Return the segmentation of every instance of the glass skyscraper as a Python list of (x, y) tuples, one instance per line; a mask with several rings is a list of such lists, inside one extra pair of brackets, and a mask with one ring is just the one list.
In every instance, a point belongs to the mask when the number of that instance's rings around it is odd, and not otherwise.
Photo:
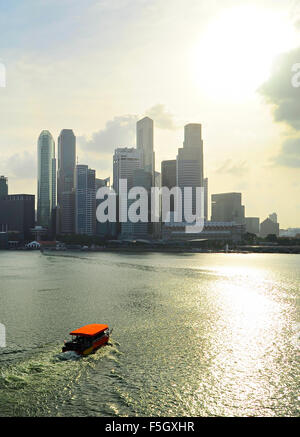
[(76, 165), (76, 187), (75, 210), (75, 230), (77, 234), (95, 235), (96, 231), (96, 193), (95, 170), (91, 169), (86, 165)]
[(49, 228), (51, 227), (53, 211), (56, 205), (56, 170), (55, 147), (55, 142), (50, 132), (46, 130), (43, 130), (40, 135), (38, 141), (38, 186), (37, 217), (37, 221), (38, 225)]
[(66, 234), (72, 234), (75, 230), (75, 172), (76, 150), (76, 137), (71, 129), (63, 129), (58, 139), (58, 166), (57, 185), (58, 183), (57, 192), (57, 233)]

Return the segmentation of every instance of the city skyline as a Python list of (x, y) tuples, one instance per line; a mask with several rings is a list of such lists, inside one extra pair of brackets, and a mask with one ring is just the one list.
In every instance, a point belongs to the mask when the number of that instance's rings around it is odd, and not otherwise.
[[(184, 135), (183, 148), (179, 148), (176, 159), (161, 161), (161, 173), (154, 171), (154, 161), (150, 158), (155, 156), (153, 141), (154, 133), (154, 121), (148, 117), (144, 117), (136, 122), (136, 145), (132, 147), (117, 147), (112, 155), (113, 167), (112, 186), (119, 195), (119, 182), (126, 179), (126, 190), (135, 187), (143, 187), (149, 190), (151, 186), (164, 187), (170, 190), (176, 186), (183, 192), (186, 187), (192, 187), (192, 191), (199, 187), (204, 187), (204, 208), (203, 212), (205, 220), (213, 222), (233, 222), (246, 225), (246, 232), (251, 232), (251, 227), (257, 228), (257, 221), (263, 223), (260, 217), (246, 217), (245, 206), (241, 204), (242, 193), (233, 192), (208, 194), (208, 178), (205, 178), (202, 127), (201, 123), (189, 123), (184, 126)], [(37, 178), (37, 192), (36, 203), (37, 225), (48, 228), (51, 233), (56, 229), (55, 233), (68, 234), (72, 233), (94, 235), (97, 227), (96, 212), (96, 191), (102, 186), (106, 186), (111, 177), (104, 179), (96, 179), (96, 171), (81, 163), (76, 160), (76, 136), (72, 129), (62, 129), (57, 141), (57, 155), (58, 167), (56, 172), (55, 142), (50, 132), (46, 130), (42, 131), (38, 138), (38, 147), (37, 151), (39, 166), (39, 172)], [(142, 224), (133, 225), (129, 223), (121, 224), (120, 233), (123, 238), (133, 236), (140, 233), (145, 237), (152, 235), (153, 231), (137, 230)], [(277, 213), (271, 213), (263, 222), (270, 221), (277, 223)], [(8, 190), (7, 178), (1, 175), (2, 189)], [(196, 193), (194, 191), (190, 202), (195, 213)], [(43, 208), (46, 204), (48, 225), (46, 225)], [(174, 200), (171, 196), (170, 211), (174, 211)], [(219, 201), (218, 214), (215, 206)], [(174, 162), (172, 170), (167, 167)], [(174, 180), (170, 186), (170, 175)], [(127, 216), (127, 205), (123, 213)], [(173, 174), (165, 175), (171, 170)], [(167, 185), (161, 185), (162, 180)], [(259, 234), (257, 229), (253, 234)], [(161, 181), (157, 183), (157, 176)], [(56, 206), (56, 196), (58, 201)]]
[[(135, 144), (135, 121), (146, 116), (152, 118), (156, 126), (154, 141), (156, 158), (155, 168), (160, 169), (160, 161), (173, 159), (183, 140), (182, 127), (189, 122), (198, 121), (203, 125), (207, 173), (210, 193), (242, 191), (249, 216), (267, 217), (271, 210), (277, 210), (282, 228), (295, 227), (300, 224), (299, 183), (299, 88), (291, 88), (292, 66), (300, 61), (299, 34), (299, 8), (296, 1), (288, 1), (283, 4), (269, 0), (262, 7), (258, 1), (218, 1), (213, 3), (190, 0), (189, 8), (180, 0), (147, 2), (134, 0), (119, 3), (119, 7), (114, 7), (107, 2), (88, 1), (83, 5), (73, 0), (69, 5), (54, 1), (51, 5), (38, 5), (30, 0), (31, 15), (14, 2), (1, 7), (3, 14), (3, 38), (0, 45), (0, 57), (6, 68), (6, 88), (0, 88), (0, 152), (2, 159), (0, 170), (9, 179), (10, 193), (26, 192), (36, 194), (35, 177), (37, 173), (37, 161), (35, 151), (37, 133), (46, 128), (56, 138), (64, 127), (73, 129), (77, 137), (77, 153), (80, 163), (88, 163), (102, 178), (112, 175), (111, 155), (116, 147)], [(20, 24), (13, 34), (8, 29), (13, 19)], [(257, 30), (255, 37), (251, 37), (250, 25), (254, 23)], [(100, 26), (109, 20), (111, 27)], [(126, 10), (128, 21), (121, 18)], [(43, 15), (48, 17), (47, 25), (42, 19)], [(22, 39), (26, 22), (26, 38)], [(144, 22), (148, 27), (141, 33)], [(227, 55), (228, 65), (222, 63)], [(218, 41), (223, 42), (218, 52)]]

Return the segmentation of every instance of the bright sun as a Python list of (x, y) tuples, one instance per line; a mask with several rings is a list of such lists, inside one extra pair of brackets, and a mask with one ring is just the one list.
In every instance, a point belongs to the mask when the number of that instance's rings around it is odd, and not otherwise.
[(202, 90), (212, 98), (219, 99), (235, 99), (244, 98), (253, 94), (258, 87), (269, 77), (273, 61), (277, 55), (295, 46), (297, 42), (297, 33), (287, 16), (280, 13), (258, 7), (244, 6), (227, 10), (210, 23), (202, 36), (193, 54), (196, 58), (196, 68), (197, 82)]

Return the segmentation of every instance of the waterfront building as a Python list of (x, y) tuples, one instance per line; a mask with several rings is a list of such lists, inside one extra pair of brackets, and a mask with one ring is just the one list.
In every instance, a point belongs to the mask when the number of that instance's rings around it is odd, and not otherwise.
[(211, 215), (211, 221), (216, 222), (235, 222), (238, 224), (245, 224), (245, 209), (242, 203), (242, 193), (231, 193), (213, 194), (211, 197), (211, 206), (212, 210)]
[(7, 178), (4, 176), (0, 176), (0, 198), (4, 197), (8, 195), (8, 185)]
[(0, 232), (0, 250), (8, 249), (8, 233), (6, 232)]
[[(176, 187), (176, 171), (177, 161), (175, 160), (166, 160), (161, 162), (161, 187), (166, 187), (170, 190), (175, 187)], [(170, 212), (174, 212), (174, 196), (170, 196)]]
[[(108, 221), (104, 223), (98, 222), (97, 218), (96, 221), (96, 235), (100, 237), (104, 238), (117, 235), (117, 231), (118, 225), (117, 223), (112, 223)], [(110, 177), (109, 177), (105, 179), (96, 178), (95, 182), (96, 188), (96, 194), (99, 189), (103, 187), (109, 187), (110, 185)], [(96, 199), (96, 209), (97, 211), (97, 207), (106, 199)]]
[(155, 163), (154, 140), (154, 124), (152, 119), (148, 117), (145, 117), (137, 122), (136, 131), (136, 145), (138, 150), (142, 151), (142, 158), (141, 167), (147, 172), (151, 174), (153, 187), (154, 186), (155, 170)]
[[(123, 238), (132, 238), (134, 231), (133, 224), (128, 221), (121, 222), (120, 217), (124, 218), (128, 216), (127, 202), (124, 202), (119, 205), (119, 200), (120, 196), (124, 198), (127, 197), (128, 192), (134, 185), (134, 176), (135, 170), (142, 168), (143, 162), (143, 150), (139, 149), (123, 147), (125, 148), (116, 148), (113, 158), (113, 187), (117, 195), (118, 201), (117, 203), (118, 207), (118, 216), (120, 223), (120, 236)], [(127, 193), (119, 185), (120, 179), (127, 181)]]
[(31, 237), (31, 228), (33, 228), (35, 223), (35, 196), (26, 194), (16, 194), (14, 195), (9, 195), (5, 196), (0, 199), (0, 232), (8, 232), (17, 234), (21, 240), (29, 240)]
[(260, 237), (265, 238), (269, 235), (276, 235), (278, 238), (279, 234), (279, 223), (275, 223), (274, 221), (269, 218), (268, 218), (262, 222), (260, 226)]
[[(202, 128), (201, 124), (187, 124), (184, 129), (184, 137), (183, 148), (178, 149), (177, 164), (176, 185), (182, 190), (182, 201), (184, 206), (184, 188), (187, 187), (192, 187), (192, 192), (189, 200), (192, 206), (192, 213), (196, 214), (196, 187), (203, 187), (204, 182), (203, 179), (203, 151)], [(184, 207), (182, 216), (184, 217)], [(204, 211), (202, 211), (202, 212), (204, 216)]]
[(188, 224), (183, 222), (179, 223), (173, 220), (173, 214), (171, 214), (171, 220), (163, 226), (162, 238), (166, 240), (190, 241), (195, 240), (214, 240), (228, 242), (240, 242), (245, 231), (245, 225), (234, 222), (215, 222), (209, 221), (205, 222), (202, 232), (198, 233), (185, 233), (185, 226)]
[(46, 130), (43, 130), (40, 135), (38, 141), (38, 172), (37, 205), (37, 224), (50, 229), (52, 228), (53, 212), (56, 206), (56, 170), (55, 147), (55, 142), (50, 132)]
[(63, 128), (58, 139), (58, 162), (57, 185), (57, 232), (60, 234), (72, 234), (75, 230), (75, 172), (76, 150), (76, 138), (72, 130)]
[(205, 221), (208, 221), (208, 178), (204, 178), (204, 217)]
[(247, 217), (245, 218), (246, 232), (258, 235), (260, 231), (260, 219), (257, 217)]
[[(135, 170), (133, 176), (133, 187), (143, 187), (147, 191), (148, 197), (148, 223), (140, 221), (139, 222), (130, 224), (131, 233), (128, 233), (127, 238), (144, 239), (148, 239), (152, 235), (153, 231), (153, 227), (154, 223), (151, 223), (151, 197), (152, 177), (150, 173), (141, 168)], [(135, 202), (135, 200), (128, 200), (128, 209), (131, 204)]]
[(75, 230), (76, 234), (95, 235), (96, 231), (96, 193), (95, 174), (95, 170), (90, 169), (87, 165), (76, 165), (76, 184), (75, 207)]
[(287, 229), (280, 229), (279, 236), (281, 237), (296, 238), (300, 238), (300, 228), (289, 228)]

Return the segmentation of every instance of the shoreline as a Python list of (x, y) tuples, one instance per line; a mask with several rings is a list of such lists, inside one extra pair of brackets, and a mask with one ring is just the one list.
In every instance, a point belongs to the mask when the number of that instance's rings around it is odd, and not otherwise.
[(254, 253), (267, 254), (300, 254), (300, 246), (247, 246), (241, 246), (234, 249), (230, 249), (226, 250), (222, 249), (217, 249), (172, 247), (158, 248), (152, 247), (116, 247), (94, 248), (84, 248), (86, 249), (70, 247), (65, 249), (44, 248), (42, 249), (11, 248), (3, 251), (3, 252), (10, 251), (18, 252), (19, 251), (26, 252), (39, 251), (44, 254), (51, 253), (69, 252), (92, 253), (99, 253), (110, 252), (114, 253), (118, 252), (123, 253), (206, 253), (217, 254), (221, 253), (226, 254), (250, 254)]

